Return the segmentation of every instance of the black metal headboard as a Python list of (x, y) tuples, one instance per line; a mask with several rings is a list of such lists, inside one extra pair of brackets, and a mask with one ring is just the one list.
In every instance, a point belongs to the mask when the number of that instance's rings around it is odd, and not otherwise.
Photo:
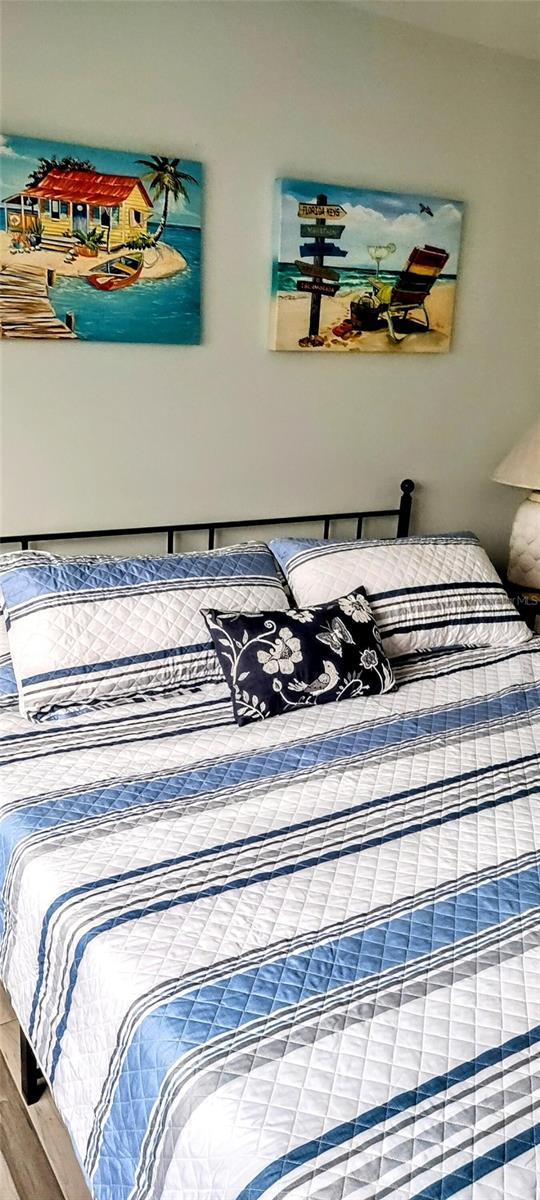
[(397, 537), (406, 537), (409, 531), (412, 497), (415, 485), (411, 479), (401, 481), (401, 495), (398, 508), (367, 510), (360, 512), (336, 513), (317, 515), (306, 515), (287, 517), (264, 518), (236, 521), (225, 521), (179, 524), (169, 524), (147, 527), (142, 527), (25, 534), (0, 537), (0, 544), (17, 544), (23, 549), (28, 549), (30, 543), (49, 541), (77, 540), (88, 538), (130, 536), (156, 534), (166, 534), (167, 553), (174, 553), (174, 534), (189, 531), (206, 531), (208, 536), (208, 549), (214, 549), (216, 531), (226, 529), (254, 528), (272, 525), (314, 522), (322, 523), (324, 540), (329, 538), (331, 522), (339, 520), (356, 520), (356, 537), (361, 538), (364, 518), (397, 517)]

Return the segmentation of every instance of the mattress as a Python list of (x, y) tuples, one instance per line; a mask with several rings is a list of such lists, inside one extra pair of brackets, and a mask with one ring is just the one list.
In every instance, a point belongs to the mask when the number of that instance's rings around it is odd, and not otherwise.
[(172, 696), (112, 703), (32, 725), (8, 702), (0, 711), (1, 976), (51, 1087), (95, 1200), (441, 1200), (454, 1195), (481, 1200), (534, 1200), (540, 1177), (540, 638), (518, 648), (424, 652), (397, 666), (398, 688), (390, 694), (308, 708), (240, 729), (234, 725), (225, 685), (213, 684)]

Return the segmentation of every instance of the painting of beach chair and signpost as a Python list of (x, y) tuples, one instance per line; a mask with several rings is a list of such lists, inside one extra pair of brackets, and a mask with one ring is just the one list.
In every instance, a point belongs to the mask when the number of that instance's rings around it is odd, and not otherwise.
[(463, 203), (419, 194), (403, 194), (279, 178), (276, 182), (270, 344), (273, 349), (292, 351), (340, 351), (416, 353), (442, 353), (450, 350), (463, 208)]
[(197, 344), (201, 339), (201, 257), (203, 170), (201, 163), (150, 152), (132, 153), (16, 136), (4, 136), (0, 138), (0, 328), (2, 337), (78, 338), (91, 341)]

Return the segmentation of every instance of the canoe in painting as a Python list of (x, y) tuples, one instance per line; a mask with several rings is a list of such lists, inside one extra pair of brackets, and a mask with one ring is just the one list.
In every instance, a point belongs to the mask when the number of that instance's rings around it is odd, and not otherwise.
[(87, 282), (96, 289), (104, 291), (113, 291), (130, 286), (137, 281), (141, 273), (143, 265), (143, 253), (133, 253), (119, 256), (91, 269), (86, 278)]

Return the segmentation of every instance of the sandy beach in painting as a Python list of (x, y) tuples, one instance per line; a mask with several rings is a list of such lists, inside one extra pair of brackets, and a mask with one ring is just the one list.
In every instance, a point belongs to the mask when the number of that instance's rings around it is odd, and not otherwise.
[[(54, 270), (58, 275), (70, 277), (86, 276), (93, 268), (130, 251), (118, 249), (112, 253), (100, 252), (92, 257), (79, 255), (72, 261), (65, 262), (66, 255), (54, 250), (44, 250), (38, 249), (12, 253), (12, 236), (3, 230), (0, 234), (0, 269), (15, 265), (38, 267)], [(164, 279), (169, 278), (185, 270), (187, 266), (186, 260), (181, 253), (165, 243), (159, 243), (144, 251), (144, 264), (141, 278), (150, 279)]]
[(385, 328), (353, 334), (348, 339), (342, 339), (333, 334), (333, 327), (348, 317), (351, 300), (358, 298), (358, 291), (339, 294), (332, 298), (323, 297), (321, 305), (320, 335), (325, 338), (323, 346), (306, 348), (299, 346), (299, 340), (306, 335), (309, 324), (310, 296), (281, 291), (272, 301), (271, 332), (275, 339), (275, 349), (308, 353), (341, 352), (345, 353), (368, 352), (383, 352), (401, 355), (409, 353), (440, 353), (449, 350), (456, 290), (455, 283), (445, 282), (436, 285), (426, 301), (430, 322), (430, 330), (426, 332), (419, 326), (418, 332), (410, 332), (399, 345), (392, 343)]

